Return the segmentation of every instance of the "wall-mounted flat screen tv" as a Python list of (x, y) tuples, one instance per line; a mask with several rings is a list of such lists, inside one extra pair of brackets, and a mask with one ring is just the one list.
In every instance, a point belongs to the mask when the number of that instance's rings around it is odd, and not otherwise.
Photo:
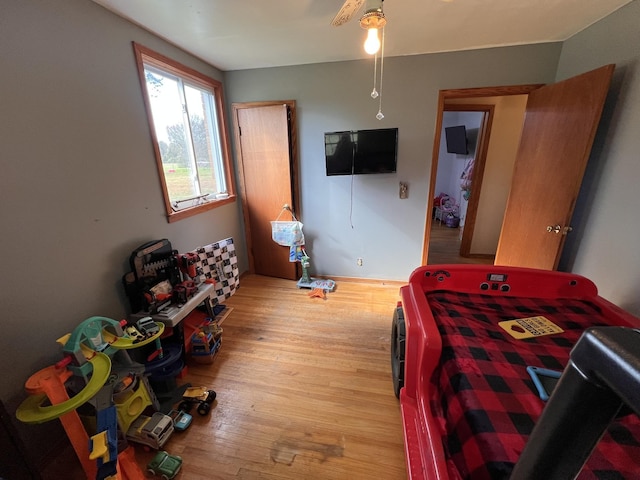
[(397, 158), (398, 128), (389, 128), (385, 129), (379, 129), (335, 132), (324, 133), (326, 166), (326, 176), (361, 174), (379, 174), (396, 172)]
[(445, 135), (447, 150), (448, 153), (461, 154), (468, 155), (468, 150), (466, 128), (463, 124), (459, 126), (445, 127)]

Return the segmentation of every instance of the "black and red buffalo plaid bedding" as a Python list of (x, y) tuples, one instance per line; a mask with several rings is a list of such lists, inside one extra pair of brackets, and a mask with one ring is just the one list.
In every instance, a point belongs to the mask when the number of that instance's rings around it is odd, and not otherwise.
[[(571, 299), (532, 299), (447, 292), (429, 292), (426, 296), (442, 338), (441, 362), (431, 378), (433, 396), (430, 401), (434, 415), (439, 421), (451, 479), (508, 479), (545, 404), (539, 397), (525, 367), (532, 366), (562, 370), (568, 362), (570, 350), (587, 326), (609, 325), (597, 306), (586, 301)], [(579, 475), (578, 479), (640, 479), (640, 421), (636, 415), (628, 415), (613, 422)], [(517, 341), (496, 324), (500, 321), (543, 315), (563, 329), (564, 333)]]

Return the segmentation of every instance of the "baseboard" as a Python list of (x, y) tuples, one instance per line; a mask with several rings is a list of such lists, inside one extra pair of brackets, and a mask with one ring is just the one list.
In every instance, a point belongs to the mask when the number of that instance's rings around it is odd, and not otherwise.
[(407, 284), (407, 281), (392, 280), (374, 279), (359, 277), (332, 276), (319, 275), (314, 275), (314, 277), (324, 279), (331, 279), (337, 282), (348, 282), (353, 283), (372, 284), (376, 284), (382, 286), (396, 286), (400, 287)]

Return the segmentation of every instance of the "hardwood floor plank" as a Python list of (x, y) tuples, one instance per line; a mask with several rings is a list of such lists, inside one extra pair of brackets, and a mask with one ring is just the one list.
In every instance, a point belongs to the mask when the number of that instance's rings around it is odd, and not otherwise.
[(209, 443), (211, 453), (228, 467), (233, 464), (237, 469), (230, 468), (221, 478), (297, 479), (302, 478), (342, 479), (347, 478), (406, 478), (402, 429), (398, 403), (392, 391), (389, 344), (391, 316), (398, 298), (398, 287), (340, 282), (335, 292), (328, 293), (326, 300), (308, 297), (308, 290), (300, 290), (290, 281), (250, 276), (241, 280), (241, 288), (227, 303), (235, 309), (224, 323), (223, 346), (213, 365), (190, 366), (186, 381), (210, 385), (218, 392), (217, 404), (211, 413), (215, 426), (196, 435), (193, 427), (182, 440), (174, 434), (166, 448), (181, 442), (185, 457), (185, 475), (189, 475), (189, 449)]
[(430, 265), (443, 264), (486, 264), (491, 265), (495, 262), (493, 257), (461, 257), (459, 253), (461, 241), (459, 228), (450, 228), (443, 224), (433, 221), (430, 233), (429, 248), (427, 263)]

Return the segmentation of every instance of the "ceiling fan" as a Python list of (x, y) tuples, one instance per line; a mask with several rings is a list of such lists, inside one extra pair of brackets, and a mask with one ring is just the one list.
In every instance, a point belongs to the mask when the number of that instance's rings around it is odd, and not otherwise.
[[(375, 118), (381, 121), (384, 117), (382, 110), (382, 86), (384, 51), (384, 27), (386, 24), (386, 19), (382, 8), (383, 0), (366, 0), (365, 12), (360, 18), (360, 26), (367, 31), (367, 38), (364, 44), (364, 50), (369, 54), (374, 56), (374, 83), (371, 98), (379, 100), (379, 108)], [(348, 22), (360, 9), (365, 2), (365, 0), (346, 0), (331, 23), (334, 26), (340, 26)], [(382, 45), (382, 52), (380, 58), (380, 92), (376, 89), (377, 75), (377, 66), (378, 52)], [(383, 30), (381, 43), (378, 33), (379, 29)]]
[[(384, 27), (386, 20), (382, 8), (383, 0), (366, 0), (365, 12), (360, 18), (360, 26), (367, 31), (367, 39), (365, 43), (365, 51), (370, 54), (376, 54), (380, 47), (380, 41), (378, 35), (378, 30)], [(334, 26), (340, 26), (348, 22), (361, 8), (365, 0), (346, 0), (330, 24)]]
[[(340, 26), (348, 22), (360, 9), (365, 2), (365, 0), (346, 0), (334, 18), (331, 23), (334, 26)], [(367, 5), (365, 12), (360, 20), (362, 28), (368, 28), (363, 23), (367, 24), (369, 18), (382, 19), (383, 23), (380, 27), (386, 23), (382, 9), (383, 0), (366, 0)]]
[(362, 6), (366, 0), (346, 0), (334, 18), (331, 23), (334, 26), (340, 26), (348, 22), (358, 11)]

